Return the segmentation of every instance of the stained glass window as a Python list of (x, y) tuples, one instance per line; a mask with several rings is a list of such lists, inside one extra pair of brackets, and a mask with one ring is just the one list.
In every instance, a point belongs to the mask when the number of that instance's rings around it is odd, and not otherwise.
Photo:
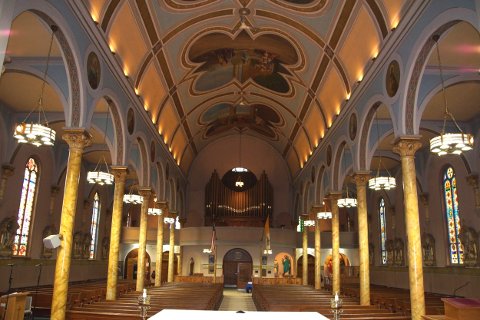
[(387, 256), (386, 243), (387, 239), (386, 226), (386, 218), (385, 201), (382, 197), (379, 202), (379, 211), (380, 229), (381, 253), (382, 263), (383, 265), (387, 264)]
[(459, 213), (459, 206), (455, 174), (453, 167), (449, 167), (444, 171), (443, 182), (443, 186), (445, 210), (449, 244), (450, 260), (451, 264), (464, 264), (464, 249), (459, 237), (461, 227)]
[(29, 243), (30, 229), (35, 199), (37, 182), (39, 173), (37, 164), (33, 158), (29, 158), (25, 166), (23, 183), (17, 219), (18, 228), (14, 240), (12, 251), (13, 256), (26, 256)]
[(90, 248), (90, 252), (89, 257), (90, 259), (94, 259), (95, 255), (95, 250), (97, 242), (98, 234), (98, 224), (100, 212), (100, 201), (98, 193), (95, 193), (94, 198), (94, 200), (92, 210), (92, 215), (90, 232), (92, 237), (91, 239)]

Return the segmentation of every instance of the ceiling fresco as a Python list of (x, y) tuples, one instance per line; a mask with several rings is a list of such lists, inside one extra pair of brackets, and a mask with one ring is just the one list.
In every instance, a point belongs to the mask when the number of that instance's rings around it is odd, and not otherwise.
[[(213, 34), (201, 38), (194, 43), (190, 50), (189, 60), (199, 65), (194, 72), (197, 76), (194, 86), (194, 91), (208, 91), (220, 88), (233, 81), (237, 81), (243, 84), (250, 79), (263, 88), (280, 93), (288, 93), (291, 87), (285, 75), (292, 75), (284, 65), (292, 65), (298, 63), (298, 58), (292, 45), (285, 40), (275, 35), (263, 35), (253, 40), (246, 32), (242, 32), (234, 40), (225, 35)], [(218, 48), (220, 43), (223, 48)]]
[(282, 126), (283, 122), (281, 118), (276, 111), (266, 105), (256, 104), (249, 105), (247, 104), (242, 105), (240, 104), (234, 105), (226, 103), (220, 103), (207, 110), (201, 117), (201, 122), (205, 127), (204, 138), (206, 139), (226, 132), (232, 129), (238, 129), (242, 131), (249, 129), (265, 138), (274, 140), (278, 138), (277, 129)]

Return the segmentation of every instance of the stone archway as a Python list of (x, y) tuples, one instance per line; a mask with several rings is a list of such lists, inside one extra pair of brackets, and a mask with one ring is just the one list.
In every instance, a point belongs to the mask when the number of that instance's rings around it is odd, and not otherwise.
[(245, 288), (248, 281), (251, 281), (252, 275), (253, 265), (253, 261), (251, 255), (245, 250), (240, 248), (236, 248), (228, 251), (225, 255), (223, 259), (223, 265), (224, 287), (230, 287)]
[[(132, 280), (136, 280), (138, 271), (137, 269), (138, 263), (138, 249), (132, 249), (127, 255), (124, 262), (124, 279)], [(145, 280), (150, 279), (150, 274), (151, 260), (150, 256), (146, 251), (146, 258), (145, 256), (146, 261), (145, 266)]]
[[(308, 260), (308, 285), (312, 285), (313, 286), (315, 282), (315, 257), (312, 255), (308, 254), (307, 256)], [(297, 277), (302, 279), (303, 275), (303, 256), (302, 254), (297, 261)]]

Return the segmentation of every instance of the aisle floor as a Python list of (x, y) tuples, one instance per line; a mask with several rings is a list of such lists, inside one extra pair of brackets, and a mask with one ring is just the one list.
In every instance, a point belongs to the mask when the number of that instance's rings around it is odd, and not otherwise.
[(235, 288), (224, 288), (223, 295), (223, 299), (221, 304), (218, 310), (227, 311), (257, 311), (253, 301), (251, 293), (246, 293), (245, 290), (239, 290)]

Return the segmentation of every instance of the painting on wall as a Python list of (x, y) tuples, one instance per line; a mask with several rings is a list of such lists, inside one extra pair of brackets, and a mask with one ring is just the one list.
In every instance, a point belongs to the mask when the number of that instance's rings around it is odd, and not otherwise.
[(251, 80), (263, 88), (280, 93), (288, 93), (291, 89), (291, 84), (287, 77), (292, 75), (288, 68), (289, 65), (295, 65), (298, 61), (297, 52), (288, 41), (276, 35), (263, 35), (253, 39), (244, 31), (234, 39), (222, 34), (212, 34), (202, 37), (193, 44), (189, 51), (188, 59), (197, 65), (193, 72), (197, 76), (193, 86), (194, 90), (202, 92), (209, 91), (222, 87), (233, 81), (244, 83)]
[(90, 52), (87, 59), (87, 76), (89, 84), (92, 89), (97, 89), (99, 85), (100, 81), (101, 73), (100, 63), (98, 57), (94, 52)]
[(275, 256), (274, 263), (274, 276), (277, 277), (294, 277), (295, 275), (294, 268), (294, 264), (293, 262), (295, 261), (291, 255), (285, 252), (280, 252)]

